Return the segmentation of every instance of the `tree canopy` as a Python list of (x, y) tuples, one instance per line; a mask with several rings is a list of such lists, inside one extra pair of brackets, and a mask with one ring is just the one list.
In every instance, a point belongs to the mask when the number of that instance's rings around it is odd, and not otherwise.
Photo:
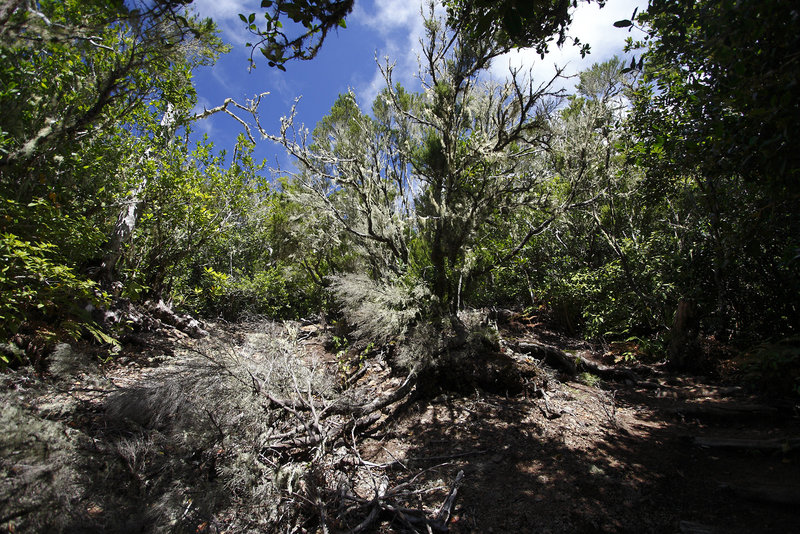
[(630, 39), (629, 48), (641, 51), (643, 63), (643, 93), (639, 113), (641, 127), (651, 151), (659, 151), (686, 167), (693, 166), (705, 175), (739, 175), (749, 180), (788, 189), (795, 194), (799, 166), (795, 125), (800, 116), (800, 105), (793, 89), (798, 83), (797, 54), (800, 17), (792, 2), (779, 0), (754, 2), (712, 1), (690, 2), (654, 0), (636, 20), (644, 32), (644, 37)]
[[(574, 2), (526, 3), (448, 1), (446, 22), (427, 12), (418, 88), (396, 83), (392, 64), (381, 65), (385, 85), (372, 103), (344, 92), (310, 133), (287, 117), (280, 132), (265, 131), (256, 120), (261, 97), (242, 105), (231, 100), (197, 115), (192, 72), (226, 51), (212, 22), (188, 15), (182, 2), (98, 2), (10, 2), (2, 9), (0, 88), (0, 174), (3, 198), (4, 336), (14, 335), (34, 318), (104, 330), (80, 309), (106, 307), (116, 298), (170, 301), (188, 311), (233, 319), (251, 312), (293, 317), (315, 313), (341, 313), (361, 335), (385, 342), (429, 325), (458, 329), (464, 307), (506, 305), (543, 309), (568, 330), (595, 339), (636, 338), (664, 348), (671, 335), (674, 312), (691, 301), (703, 332), (727, 339), (790, 335), (797, 327), (798, 269), (796, 158), (793, 51), (797, 18), (784, 2), (652, 2), (647, 11), (615, 25), (634, 32), (628, 46), (639, 55), (629, 66), (614, 58), (581, 73), (574, 90), (556, 89), (559, 75), (540, 81), (517, 69), (499, 81), (490, 75), (490, 63), (513, 47), (546, 48), (566, 43)], [(258, 26), (255, 14), (241, 17), (271, 66), (314, 57), (329, 31), (342, 26), (353, 2), (264, 2), (266, 26)], [(236, 116), (248, 128), (230, 155), (215, 150), (212, 138), (189, 143), (194, 121), (220, 111)], [(252, 129), (287, 148), (296, 171), (267, 177), (264, 163), (254, 160)], [(788, 13), (783, 20), (767, 15), (772, 9)]]
[[(558, 498), (567, 479), (594, 478), (579, 491), (614, 490), (624, 470), (640, 483), (649, 467), (618, 462), (614, 454), (639, 440), (670, 435), (645, 431), (665, 405), (650, 389), (703, 397), (733, 391), (748, 403), (740, 412), (729, 402), (680, 402), (681, 414), (737, 417), (768, 414), (767, 440), (698, 439), (700, 445), (789, 452), (798, 440), (776, 437), (776, 419), (783, 414), (793, 430), (800, 385), (800, 211), (797, 74), (800, 10), (787, 0), (651, 0), (646, 11), (614, 25), (630, 29), (633, 60), (611, 57), (567, 78), (560, 67), (541, 79), (532, 67), (500, 73), (491, 66), (514, 48), (531, 47), (541, 54), (568, 41), (576, 0), (446, 0), (447, 16), (427, 2), (416, 80), (404, 83), (389, 60), (378, 65), (383, 82), (366, 103), (352, 90), (342, 92), (312, 128), (299, 123), (299, 98), (274, 131), (258, 114), (267, 93), (202, 108), (194, 73), (228, 51), (214, 22), (193, 16), (183, 0), (10, 0), (0, 3), (0, 372), (3, 378), (0, 442), (0, 525), (10, 531), (138, 530), (188, 532), (437, 530), (466, 529), (469, 507), (452, 514), (462, 470), (434, 515), (428, 504), (446, 493), (437, 469), (476, 456), (480, 466), (503, 463), (540, 498), (547, 476), (530, 477), (532, 469), (570, 476), (550, 488)], [(284, 70), (290, 60), (312, 59), (353, 8), (354, 0), (264, 0), (261, 13), (240, 17), (266, 64)], [(579, 515), (567, 501), (556, 528), (615, 530), (642, 525), (639, 512), (626, 524), (606, 510)], [(219, 150), (219, 132), (199, 135), (198, 120), (224, 114), (237, 128), (231, 151)], [(736, 492), (738, 497), (796, 502), (796, 486), (775, 495), (771, 488)], [(499, 430), (519, 433), (508, 450), (473, 449)], [(650, 400), (645, 410), (616, 409), (617, 387)], [(746, 388), (707, 388), (684, 373), (737, 380)], [(273, 143), (285, 157), (272, 169), (257, 157), (258, 143)], [(757, 388), (782, 397), (778, 409), (750, 404)], [(609, 462), (564, 440), (576, 429), (585, 450), (600, 443)], [(408, 459), (439, 465), (417, 472), (389, 450), (389, 442)], [(674, 513), (667, 528), (709, 530)], [(454, 437), (470, 444), (439, 464)], [(627, 458), (665, 464), (661, 456), (638, 452)], [(623, 484), (620, 509), (629, 508), (632, 487)], [(626, 446), (605, 448), (614, 434)], [(536, 425), (526, 438), (516, 424)], [(682, 446), (670, 458), (696, 454)], [(789, 512), (777, 525), (795, 525)], [(673, 385), (668, 366), (682, 374)]]
[(255, 38), (255, 44), (248, 43), (252, 50), (250, 59), (251, 67), (255, 66), (254, 51), (259, 50), (266, 60), (269, 66), (284, 70), (287, 62), (295, 59), (309, 60), (314, 58), (323, 44), (329, 32), (341, 28), (346, 28), (345, 18), (353, 10), (354, 0), (263, 0), (260, 5), (265, 10), (263, 14), (264, 20), (263, 27), (258, 21), (257, 13), (243, 14), (238, 15)]
[[(550, 44), (554, 42), (559, 48), (568, 41), (567, 31), (572, 19), (571, 9), (577, 8), (578, 0), (548, 0), (544, 1), (530, 0), (526, 1), (512, 0), (446, 0), (444, 3), (448, 12), (448, 21), (451, 26), (462, 31), (464, 36), (480, 40), (490, 39), (503, 48), (533, 48), (543, 57), (547, 52)], [(572, 37), (574, 44), (581, 47), (582, 55), (586, 54), (590, 48), (588, 44), (581, 45), (579, 37)], [(605, 0), (594, 0), (600, 6), (605, 5)], [(589, 2), (593, 0), (580, 0)]]

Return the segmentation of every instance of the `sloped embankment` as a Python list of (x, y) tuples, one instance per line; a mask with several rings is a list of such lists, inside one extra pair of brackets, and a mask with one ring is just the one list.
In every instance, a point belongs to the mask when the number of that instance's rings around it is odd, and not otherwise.
[[(797, 526), (799, 420), (783, 407), (769, 406), (734, 387), (722, 387), (644, 367), (602, 380), (584, 374), (582, 382), (549, 366), (546, 359), (519, 351), (526, 343), (560, 347), (530, 330), (516, 333), (516, 339), (501, 343), (505, 362), (513, 362), (522, 389), (510, 392), (456, 380), (448, 390), (402, 391), (407, 377), (393, 373), (383, 353), (334, 354), (326, 350), (326, 333), (315, 325), (261, 323), (213, 329), (209, 338), (135, 347), (104, 366), (70, 347), (61, 346), (44, 378), (21, 371), (4, 374), (0, 442), (0, 526), (10, 531), (140, 531), (209, 532), (283, 531), (310, 532), (677, 532), (788, 532)], [(562, 345), (592, 362), (592, 348), (567, 339)], [(386, 400), (380, 408), (365, 415), (358, 408)]]

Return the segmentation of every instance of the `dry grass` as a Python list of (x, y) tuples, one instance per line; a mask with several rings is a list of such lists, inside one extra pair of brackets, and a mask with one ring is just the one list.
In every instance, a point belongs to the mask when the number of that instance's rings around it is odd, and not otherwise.
[[(103, 367), (76, 349), (63, 346), (51, 361), (51, 373), (45, 381), (17, 374), (7, 374), (1, 418), (0, 528), (44, 532), (106, 531), (167, 532), (329, 532), (334, 531), (371, 532), (387, 520), (399, 528), (441, 529), (449, 511), (421, 504), (421, 494), (441, 503), (452, 481), (429, 481), (404, 467), (404, 477), (386, 476), (403, 463), (376, 464), (363, 460), (360, 450), (365, 436), (388, 427), (418, 389), (411, 377), (393, 372), (383, 358), (363, 363), (370, 371), (351, 381), (342, 381), (336, 360), (303, 348), (304, 333), (297, 324), (263, 321), (215, 331), (203, 340), (187, 340), (164, 353)], [(430, 357), (431, 351), (462, 335), (434, 336), (436, 343), (424, 342), (425, 331), (419, 328), (398, 353), (411, 364)], [(465, 346), (477, 348), (487, 344), (496, 349), (496, 333), (488, 324), (475, 324), (475, 333)], [(477, 362), (491, 370), (498, 362)]]
[(257, 331), (242, 343), (222, 342), (218, 336), (177, 351), (176, 356), (157, 368), (148, 370), (121, 388), (86, 374), (92, 365), (97, 375), (98, 364), (63, 346), (52, 360), (52, 378), (44, 381), (17, 374), (7, 374), (0, 416), (0, 473), (1, 526), (19, 531), (193, 531), (224, 523), (228, 529), (245, 531), (266, 524), (275, 524), (287, 517), (276, 481), (283, 466), (263, 454), (268, 438), (285, 415), (267, 406), (253, 384), (281, 395), (296, 387), (307, 394), (330, 393), (332, 382), (304, 367), (294, 353), (294, 345), (280, 325), (266, 323), (250, 326)]

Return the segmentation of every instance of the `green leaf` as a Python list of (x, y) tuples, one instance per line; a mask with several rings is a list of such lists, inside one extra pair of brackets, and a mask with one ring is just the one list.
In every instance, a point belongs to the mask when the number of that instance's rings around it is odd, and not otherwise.
[(510, 10), (505, 13), (503, 19), (503, 23), (506, 30), (510, 36), (515, 37), (520, 35), (523, 31), (523, 24), (522, 19), (518, 13), (514, 10)]
[(622, 28), (629, 27), (633, 25), (632, 21), (627, 19), (625, 20), (621, 20), (614, 22), (613, 26), (618, 28)]

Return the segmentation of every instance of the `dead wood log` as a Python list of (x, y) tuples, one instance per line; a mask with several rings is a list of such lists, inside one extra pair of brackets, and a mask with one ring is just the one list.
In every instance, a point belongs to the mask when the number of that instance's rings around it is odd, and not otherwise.
[[(289, 411), (302, 411), (317, 410), (327, 415), (344, 414), (360, 417), (368, 415), (394, 403), (406, 396), (416, 384), (418, 376), (418, 371), (415, 367), (407, 376), (402, 384), (396, 389), (365, 404), (352, 404), (344, 402), (333, 403), (326, 406), (321, 403), (313, 402), (303, 399), (287, 399), (275, 397), (267, 392), (263, 393), (270, 402)], [(262, 390), (260, 384), (258, 390)]]
[(460, 469), (451, 487), (449, 494), (438, 511), (435, 519), (440, 522), (444, 527), (445, 529), (451, 515), (458, 489), (464, 477), (464, 471)]
[(363, 510), (369, 510), (367, 517), (356, 526), (347, 532), (354, 534), (365, 531), (369, 528), (374, 526), (381, 512), (387, 513), (390, 521), (397, 521), (411, 532), (435, 532), (444, 533), (448, 532), (447, 524), (452, 513), (458, 489), (464, 477), (463, 469), (457, 475), (451, 486), (447, 496), (433, 518), (429, 517), (423, 509), (409, 508), (397, 503), (407, 500), (409, 496), (415, 493), (413, 481), (423, 473), (419, 473), (409, 481), (400, 484), (392, 488), (386, 487), (385, 483), (378, 486), (374, 497), (368, 500), (348, 492), (341, 496), (346, 500), (356, 503), (356, 508)]
[(342, 407), (347, 411), (357, 417), (368, 415), (398, 401), (407, 395), (416, 384), (419, 371), (418, 367), (414, 367), (409, 373), (403, 383), (393, 391), (385, 395), (379, 397), (364, 405), (348, 406)]
[(724, 417), (744, 418), (760, 416), (765, 416), (769, 417), (777, 415), (778, 410), (771, 406), (760, 404), (752, 404), (732, 402), (688, 402), (666, 409), (668, 413), (697, 416)]
[(694, 438), (694, 442), (697, 446), (711, 448), (736, 449), (753, 450), (790, 452), (800, 448), (800, 438), (790, 438), (758, 439), (736, 438), (719, 438), (698, 436)]
[(762, 502), (771, 504), (790, 505), (800, 505), (800, 487), (796, 486), (760, 485), (748, 485), (747, 487), (737, 486), (733, 486), (724, 484), (720, 487), (727, 489), (740, 498), (752, 501)]
[(539, 343), (531, 342), (519, 342), (513, 347), (519, 352), (525, 353), (541, 359), (546, 363), (563, 371), (573, 376), (578, 374), (578, 366), (576, 358), (557, 348)]
[(620, 369), (599, 364), (578, 356), (572, 355), (555, 347), (530, 341), (518, 342), (512, 347), (517, 351), (540, 358), (547, 364), (557, 368), (570, 375), (574, 376), (582, 372), (587, 372), (605, 379), (618, 380), (631, 380), (638, 383), (638, 375), (629, 369)]
[(294, 429), (288, 432), (272, 436), (270, 439), (279, 441), (270, 444), (268, 448), (285, 450), (294, 449), (305, 449), (316, 446), (323, 442), (335, 442), (348, 430), (360, 430), (367, 429), (381, 419), (381, 413), (374, 411), (347, 423), (334, 423), (329, 420), (319, 422), (308, 422), (304, 421), (300, 424), (296, 425)]
[(145, 303), (146, 307), (154, 317), (184, 333), (195, 339), (206, 337), (208, 333), (201, 322), (189, 316), (178, 314), (171, 309), (163, 300), (159, 300), (156, 304), (149, 301)]

